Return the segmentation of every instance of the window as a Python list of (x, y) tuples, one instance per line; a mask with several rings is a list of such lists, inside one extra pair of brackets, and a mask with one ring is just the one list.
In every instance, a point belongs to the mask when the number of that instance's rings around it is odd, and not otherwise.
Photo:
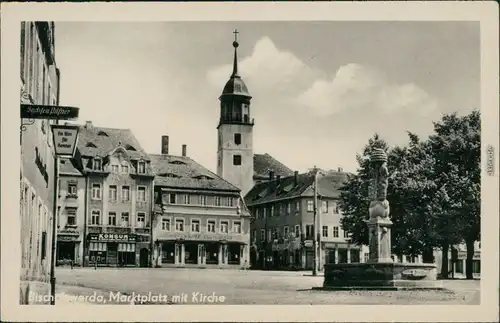
[(274, 239), (278, 239), (278, 230), (277, 228), (273, 228), (272, 231), (272, 238)]
[(344, 238), (349, 238), (349, 232), (344, 230), (343, 234)]
[(121, 215), (121, 226), (124, 227), (128, 227), (129, 223), (129, 212), (122, 212)]
[(230, 207), (234, 206), (234, 198), (232, 197), (228, 197), (228, 206)]
[(116, 212), (109, 212), (108, 215), (108, 225), (112, 226), (116, 226)]
[(295, 210), (297, 214), (300, 210), (300, 201), (297, 201), (296, 204)]
[(207, 223), (207, 232), (214, 233), (215, 233), (216, 229), (215, 231), (216, 224), (215, 220), (208, 220)]
[(129, 166), (127, 165), (122, 165), (121, 168), (121, 172), (124, 173), (129, 173)]
[(202, 196), (199, 196), (200, 205), (206, 205), (206, 196), (200, 195)]
[(239, 166), (240, 164), (241, 166), (242, 158), (241, 160), (241, 155), (233, 155), (233, 165)]
[(239, 133), (235, 133), (234, 136), (234, 141), (236, 145), (240, 145), (241, 143), (241, 134)]
[(145, 222), (146, 214), (143, 212), (138, 212), (137, 215), (137, 227), (142, 228), (146, 227), (145, 226)]
[(99, 184), (93, 184), (92, 187), (92, 199), (96, 200), (100, 200), (101, 198), (101, 185)]
[(313, 225), (306, 225), (306, 237), (309, 238), (313, 237), (314, 235)]
[(328, 213), (328, 201), (322, 201), (322, 212), (324, 213)]
[(98, 210), (92, 210), (91, 215), (91, 225), (99, 225), (100, 223), (100, 211)]
[(312, 200), (308, 200), (307, 203), (307, 212), (313, 212), (314, 210), (314, 205)]
[(220, 232), (223, 233), (228, 233), (228, 221), (221, 221), (220, 224)]
[(272, 239), (272, 233), (271, 229), (268, 229), (267, 232), (267, 241), (271, 241)]
[(138, 187), (137, 196), (137, 201), (144, 202), (146, 201), (146, 187), (142, 186), (140, 186)]
[(75, 226), (76, 224), (76, 209), (70, 208), (72, 209), (67, 209), (67, 225), (70, 226)]
[(167, 231), (171, 231), (171, 220), (168, 218), (162, 218), (162, 230)]
[(472, 272), (478, 274), (480, 274), (481, 270), (480, 265), (480, 260), (474, 260), (472, 261), (473, 267)]
[(179, 232), (184, 232), (184, 219), (175, 219), (175, 230)]
[(41, 240), (41, 258), (42, 260), (46, 258), (47, 244), (47, 234), (44, 230), (42, 233)]
[(266, 230), (262, 229), (260, 231), (260, 240), (263, 241), (265, 240), (265, 231)]
[(117, 199), (117, 186), (115, 185), (110, 185), (109, 188), (109, 200), (112, 201), (116, 201)]
[(221, 198), (218, 196), (216, 196), (215, 199), (215, 204), (216, 206), (220, 206), (221, 204)]
[(334, 238), (338, 238), (339, 236), (339, 227), (335, 226), (333, 228), (333, 236)]
[(122, 201), (129, 201), (130, 197), (130, 190), (129, 186), (122, 186)]
[(328, 237), (328, 226), (322, 226), (322, 237)]
[(365, 263), (368, 262), (369, 258), (369, 254), (370, 253), (366, 252), (364, 254), (364, 261)]
[(254, 213), (255, 211), (255, 218), (258, 219), (259, 219), (259, 209), (255, 209)]
[(93, 169), (96, 170), (101, 170), (102, 168), (102, 160), (99, 158), (95, 158), (93, 161)]
[(291, 214), (291, 203), (288, 203), (287, 206), (287, 212), (286, 212), (288, 215)]
[(288, 226), (284, 226), (283, 232), (284, 236), (284, 238), (288, 238), (289, 236), (289, 228)]
[(233, 226), (232, 228), (234, 233), (240, 234), (241, 232), (241, 222), (239, 221), (235, 221), (233, 222)]
[(294, 232), (295, 230), (295, 237), (298, 238), (300, 237), (300, 225), (295, 225)]
[[(455, 265), (455, 272), (458, 273), (464, 273), (464, 270), (463, 261), (459, 260), (461, 261), (457, 261)], [(410, 257), (407, 257), (407, 262), (411, 262), (408, 260), (411, 260)]]
[(144, 174), (145, 172), (145, 162), (138, 162), (138, 166), (137, 171), (139, 174)]
[(68, 195), (72, 196), (76, 196), (77, 194), (77, 185), (75, 183), (72, 183), (68, 184)]
[(267, 214), (267, 210), (265, 207), (263, 210), (263, 218), (265, 219), (267, 215), (266, 212)]
[(118, 165), (111, 165), (111, 169), (112, 173), (117, 173), (119, 172)]
[(335, 201), (333, 204), (333, 213), (335, 214), (339, 214), (339, 208), (337, 203)]
[(194, 219), (192, 219), (191, 222), (191, 232), (200, 232), (200, 220)]
[(188, 194), (184, 195), (184, 204), (190, 204), (190, 196), (191, 195)]
[(271, 206), (270, 215), (270, 217), (273, 217), (274, 215), (274, 206)]
[(176, 204), (176, 194), (171, 193), (169, 196), (169, 203), (172, 204)]

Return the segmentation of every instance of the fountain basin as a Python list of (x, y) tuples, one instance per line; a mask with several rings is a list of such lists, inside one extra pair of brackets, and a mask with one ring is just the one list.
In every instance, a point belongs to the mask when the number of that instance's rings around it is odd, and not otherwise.
[(442, 281), (437, 280), (437, 267), (435, 264), (415, 263), (401, 263), (383, 262), (379, 263), (373, 262), (362, 263), (328, 264), (324, 266), (324, 280), (322, 289), (331, 290), (389, 290), (412, 289), (442, 289)]

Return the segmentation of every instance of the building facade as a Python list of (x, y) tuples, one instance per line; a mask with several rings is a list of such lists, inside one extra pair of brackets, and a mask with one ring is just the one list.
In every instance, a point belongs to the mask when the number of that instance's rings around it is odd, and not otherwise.
[(239, 268), (249, 263), (249, 254), (250, 215), (240, 196), (240, 190), (236, 187), (197, 163), (186, 155), (186, 148), (184, 144), (182, 156), (168, 155), (168, 139), (164, 136), (162, 140), (162, 155), (150, 155), (155, 173), (155, 218), (153, 231), (154, 251), (154, 263), (156, 267), (235, 268)]
[(151, 265), (151, 223), (154, 175), (149, 157), (144, 151), (130, 130), (96, 127), (88, 120), (85, 125), (80, 127), (80, 133), (78, 144), (82, 162), (82, 171), (78, 171), (70, 161), (61, 160), (60, 209), (60, 217), (58, 235), (58, 264), (64, 264), (71, 262), (77, 265), (88, 266), (136, 266), (147, 267)]
[[(20, 133), (21, 158), (20, 177), (20, 209), (21, 281), (31, 280), (48, 281), (50, 272), (51, 246), (51, 230), (53, 218), (54, 180), (54, 154), (52, 136), (50, 124), (47, 120), (34, 120), (22, 119)], [(54, 22), (21, 22), (20, 76), (21, 104), (57, 105), (59, 98), (59, 71), (56, 65), (54, 49)], [(28, 285), (21, 283), (21, 292)]]
[(246, 196), (245, 200), (254, 218), (251, 228), (251, 241), (254, 246), (251, 257), (253, 267), (263, 269), (292, 269), (301, 270), (313, 268), (314, 256), (313, 242), (315, 232), (319, 234), (318, 242), (321, 246), (319, 256), (320, 270), (325, 263), (348, 263), (365, 262), (368, 252), (366, 246), (359, 246), (349, 243), (349, 234), (342, 230), (340, 222), (342, 216), (337, 205), (340, 193), (338, 190), (347, 178), (347, 174), (341, 171), (327, 172), (326, 176), (318, 178), (318, 211), (320, 230), (315, 231), (314, 225), (314, 185), (315, 171), (302, 174), (295, 172), (293, 176), (284, 177), (276, 176), (271, 172), (268, 180), (256, 185)]
[(253, 131), (254, 121), (251, 117), (250, 110), (251, 98), (246, 85), (238, 73), (237, 49), (239, 45), (236, 39), (233, 43), (234, 53), (233, 72), (224, 87), (220, 99), (220, 115), (218, 128), (217, 175), (223, 178), (240, 189), (243, 197), (253, 186), (254, 165), (253, 144)]

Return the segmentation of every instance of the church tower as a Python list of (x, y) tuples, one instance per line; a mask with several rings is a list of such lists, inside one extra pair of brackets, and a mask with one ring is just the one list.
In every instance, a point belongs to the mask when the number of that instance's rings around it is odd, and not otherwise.
[(217, 174), (240, 189), (243, 197), (253, 186), (254, 161), (253, 158), (253, 131), (254, 121), (251, 117), (250, 112), (250, 105), (251, 97), (245, 84), (238, 73), (237, 49), (239, 45), (237, 38), (238, 31), (234, 30), (235, 38), (233, 43), (234, 51), (233, 71), (222, 92), (222, 94), (219, 98), (220, 102), (220, 116), (218, 128)]

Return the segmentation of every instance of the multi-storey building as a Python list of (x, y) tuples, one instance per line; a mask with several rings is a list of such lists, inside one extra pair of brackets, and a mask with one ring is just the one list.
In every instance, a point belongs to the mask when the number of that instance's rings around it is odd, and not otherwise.
[(186, 146), (183, 145), (182, 156), (168, 155), (168, 136), (162, 136), (162, 155), (150, 155), (155, 175), (155, 217), (153, 233), (155, 266), (198, 267), (232, 268), (244, 266), (249, 263), (249, 245), (250, 215), (242, 200), (239, 189), (189, 158), (186, 153)]
[(79, 172), (68, 160), (61, 160), (60, 207), (60, 216), (58, 236), (58, 259), (60, 263), (68, 260), (84, 266), (150, 266), (151, 224), (153, 189), (153, 174), (150, 159), (130, 130), (95, 127), (88, 120), (85, 125), (80, 127), (78, 146), (81, 156), (83, 171)]
[[(54, 151), (50, 123), (45, 120), (34, 120), (22, 119), (20, 135), (21, 156), (20, 179), (20, 208), (21, 280), (37, 280), (48, 281), (50, 270), (51, 248), (51, 226), (53, 214)], [(21, 104), (57, 105), (59, 96), (59, 71), (56, 65), (54, 49), (54, 22), (21, 22), (20, 75)], [(26, 287), (28, 283), (21, 283), (22, 290)]]
[(325, 176), (318, 176), (318, 203), (317, 207), (320, 227), (316, 232), (314, 226), (314, 190), (315, 170), (302, 174), (295, 172), (293, 176), (284, 177), (276, 176), (271, 172), (269, 176), (269, 180), (255, 185), (245, 198), (246, 203), (254, 217), (251, 228), (251, 242), (256, 245), (257, 253), (252, 255), (253, 262), (256, 268), (295, 269), (312, 269), (314, 259), (313, 242), (315, 232), (319, 233), (319, 242), (321, 246), (320, 265), (327, 263), (345, 263), (364, 262), (367, 250), (363, 247), (349, 243), (349, 234), (342, 230), (340, 222), (341, 216), (337, 203), (340, 194), (339, 189), (347, 178), (347, 173), (340, 171), (331, 171), (325, 172)]

